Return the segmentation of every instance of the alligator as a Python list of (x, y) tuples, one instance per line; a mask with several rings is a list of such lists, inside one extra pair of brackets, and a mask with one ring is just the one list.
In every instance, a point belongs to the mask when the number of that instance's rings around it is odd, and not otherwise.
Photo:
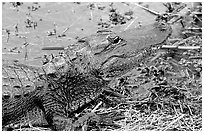
[(36, 116), (40, 122), (48, 123), (52, 130), (70, 130), (70, 118), (72, 118), (74, 113), (72, 113), (83, 109), (86, 104), (91, 102), (98, 98), (108, 87), (110, 80), (106, 79), (117, 77), (131, 70), (135, 67), (146, 57), (151, 53), (151, 46), (160, 45), (165, 42), (172, 32), (171, 27), (167, 24), (156, 22), (156, 23), (132, 29), (117, 33), (109, 33), (105, 34), (99, 33), (81, 39), (74, 45), (65, 49), (63, 55), (59, 55), (53, 58), (47, 63), (40, 68), (35, 68), (21, 64), (3, 62), (3, 76), (2, 117), (2, 124), (4, 126), (24, 120), (30, 116), (32, 117)]

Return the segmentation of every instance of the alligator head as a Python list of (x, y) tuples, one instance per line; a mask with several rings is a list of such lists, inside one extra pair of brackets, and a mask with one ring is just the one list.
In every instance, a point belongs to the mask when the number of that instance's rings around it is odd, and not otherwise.
[[(68, 68), (67, 65), (64, 66), (62, 62), (66, 63), (68, 62), (75, 66), (75, 68), (79, 70), (84, 73), (85, 72), (93, 72), (97, 71), (102, 78), (116, 77), (132, 69), (151, 52), (149, 50), (152, 46), (159, 45), (166, 41), (166, 39), (170, 36), (172, 31), (171, 26), (165, 23), (155, 22), (155, 23), (148, 25), (116, 33), (98, 33), (81, 39), (74, 44), (66, 48), (64, 56), (60, 56), (60, 66), (58, 60), (46, 66), (55, 66), (52, 70), (56, 68)], [(67, 62), (67, 57), (70, 59)]]

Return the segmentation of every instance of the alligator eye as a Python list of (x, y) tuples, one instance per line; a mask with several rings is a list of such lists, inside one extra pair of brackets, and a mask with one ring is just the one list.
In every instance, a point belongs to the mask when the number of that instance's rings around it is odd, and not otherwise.
[(107, 40), (112, 43), (115, 44), (119, 43), (121, 39), (119, 36), (109, 36), (111, 35), (107, 36)]
[(121, 40), (119, 36), (116, 36), (114, 39), (114, 43), (117, 43)]
[(109, 42), (114, 43), (114, 40), (115, 36), (108, 35), (106, 38)]

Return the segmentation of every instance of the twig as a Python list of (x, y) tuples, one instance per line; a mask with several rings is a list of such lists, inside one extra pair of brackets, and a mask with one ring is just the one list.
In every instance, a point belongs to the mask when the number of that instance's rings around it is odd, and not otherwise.
[(183, 118), (185, 115), (186, 114), (183, 114), (169, 124), (164, 128), (161, 130), (164, 131), (168, 129), (168, 128), (179, 120)]
[(28, 51), (27, 46), (29, 45), (26, 45), (25, 48), (25, 55), (24, 60), (27, 60), (28, 58)]
[(181, 33), (185, 34), (189, 34), (198, 35), (202, 35), (202, 33), (200, 33), (189, 31), (185, 31)]
[(161, 14), (153, 10), (147, 8), (136, 3), (132, 3), (135, 5), (151, 13), (152, 14), (158, 16), (156, 15), (161, 15)]
[(202, 23), (202, 21), (195, 13), (194, 16), (196, 18)]
[(188, 37), (188, 38), (180, 40), (181, 41), (176, 42), (172, 45), (177, 46), (184, 44), (193, 39), (195, 38), (193, 37)]
[(164, 45), (160, 48), (163, 49), (175, 49), (186, 50), (190, 50), (201, 49), (201, 47), (199, 46), (176, 46), (168, 45)]
[(20, 54), (18, 52), (3, 52), (2, 55), (9, 55)]
[(81, 17), (82, 16), (78, 17), (73, 23), (70, 24), (72, 25), (70, 25), (66, 28), (65, 29), (59, 36), (63, 36), (69, 29), (69, 28), (75, 24), (77, 20), (78, 21)]
[(189, 110), (190, 115), (192, 116), (193, 114), (189, 105), (187, 105), (187, 106)]
[(202, 59), (202, 56), (192, 56), (194, 57), (189, 57), (189, 59)]
[(135, 21), (137, 18), (137, 17), (124, 29), (124, 31), (128, 29)]
[(93, 20), (93, 13), (91, 9), (90, 14), (92, 22)]
[(153, 117), (150, 123), (151, 126), (153, 123), (154, 122), (155, 123), (154, 119), (155, 121), (156, 116), (157, 115), (153, 114)]
[(62, 47), (58, 46), (51, 46), (47, 47), (43, 47), (41, 50), (64, 50), (65, 48), (61, 46)]
[(184, 124), (192, 131), (194, 130), (190, 127), (190, 124), (189, 126), (184, 118), (182, 118)]
[(185, 30), (202, 30), (202, 28), (192, 27), (190, 28), (185, 28)]
[(99, 106), (104, 102), (100, 101), (91, 112), (94, 113)]
[(6, 29), (7, 37), (7, 41), (6, 42), (8, 43), (10, 36), (11, 32), (10, 34), (10, 30)]

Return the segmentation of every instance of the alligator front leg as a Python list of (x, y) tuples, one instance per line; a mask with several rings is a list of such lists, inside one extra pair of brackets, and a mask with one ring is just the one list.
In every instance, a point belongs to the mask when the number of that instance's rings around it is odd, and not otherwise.
[[(42, 102), (44, 107), (45, 117), (47, 121), (52, 129), (52, 130), (56, 130), (60, 131), (64, 130), (66, 131), (75, 130), (74, 123), (76, 123), (75, 120), (75, 114), (79, 114), (80, 113), (86, 108), (92, 105), (95, 105), (96, 103), (99, 99), (103, 101), (103, 100), (105, 99), (100, 96), (103, 95), (106, 95), (120, 97), (122, 96), (116, 93), (117, 92), (113, 92), (110, 90), (104, 90), (103, 93), (100, 94), (93, 99), (88, 102), (84, 102), (83, 104), (79, 103), (82, 101), (75, 101), (75, 105), (74, 102), (74, 100), (72, 101), (69, 100), (67, 94), (64, 96), (58, 91), (63, 89), (58, 89), (56, 90), (50, 91), (50, 92), (46, 94)], [(73, 106), (79, 106), (75, 109), (77, 110), (73, 110)], [(79, 123), (84, 123), (80, 121)], [(106, 102), (107, 100), (107, 99), (105, 100)], [(84, 119), (85, 121), (87, 120), (85, 119)]]
[(72, 123), (73, 123), (71, 118), (62, 117), (60, 116), (54, 116), (53, 121), (53, 130), (62, 131), (71, 131), (72, 129)]
[(62, 103), (59, 98), (51, 96), (52, 95), (48, 94), (43, 98), (43, 108), (45, 116), (45, 118), (47, 121), (51, 129), (54, 130), (60, 131), (65, 130), (70, 130), (69, 126), (70, 128), (71, 126), (72, 120), (67, 117), (68, 112), (66, 112), (66, 108), (65, 103), (66, 102)]

